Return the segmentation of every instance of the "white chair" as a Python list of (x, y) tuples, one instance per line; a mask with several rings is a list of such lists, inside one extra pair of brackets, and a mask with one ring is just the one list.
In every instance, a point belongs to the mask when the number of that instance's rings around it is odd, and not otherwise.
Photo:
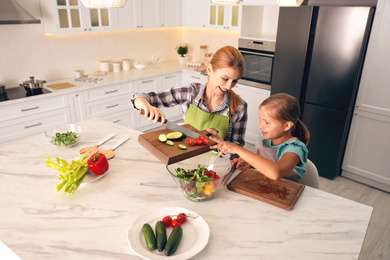
[(300, 182), (300, 183), (314, 188), (319, 189), (319, 176), (318, 171), (316, 167), (313, 162), (308, 159), (306, 165), (306, 171), (303, 177)]

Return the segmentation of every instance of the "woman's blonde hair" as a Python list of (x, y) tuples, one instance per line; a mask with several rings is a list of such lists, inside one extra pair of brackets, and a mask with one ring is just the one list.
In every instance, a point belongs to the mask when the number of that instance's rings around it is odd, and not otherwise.
[(292, 130), (292, 136), (299, 138), (306, 146), (308, 143), (310, 138), (310, 134), (307, 128), (303, 122), (299, 119), (300, 115), (300, 108), (298, 100), (294, 97), (288, 94), (284, 93), (278, 93), (270, 96), (270, 97), (263, 101), (260, 107), (266, 107), (268, 113), (272, 117), (283, 122), (287, 122), (290, 121), (294, 123)]
[[(226, 46), (219, 49), (213, 56), (210, 62), (213, 69), (220, 69), (229, 67), (233, 68), (239, 72), (239, 76), (241, 77), (244, 69), (244, 59), (241, 53), (235, 48), (231, 46)], [(233, 115), (242, 100), (234, 91), (230, 90), (228, 92), (231, 104), (230, 110)]]

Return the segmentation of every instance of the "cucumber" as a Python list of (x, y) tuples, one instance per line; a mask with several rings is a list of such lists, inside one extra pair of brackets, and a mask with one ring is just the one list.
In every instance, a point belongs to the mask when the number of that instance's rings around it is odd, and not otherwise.
[(187, 136), (184, 133), (177, 131), (173, 132), (171, 132), (166, 135), (167, 137), (167, 139), (172, 140), (181, 140), (185, 138)]
[(179, 149), (186, 150), (187, 148), (188, 147), (182, 144), (180, 144), (178, 145)]
[(165, 143), (167, 140), (167, 136), (164, 134), (160, 134), (158, 138), (160, 142), (161, 142)]
[(158, 251), (161, 252), (164, 250), (167, 239), (166, 230), (164, 223), (160, 220), (156, 222), (155, 231), (156, 229), (156, 242)]
[(142, 230), (144, 235), (147, 246), (150, 250), (152, 250), (156, 249), (156, 240), (154, 232), (150, 224), (146, 223), (143, 226)]
[(165, 255), (168, 256), (172, 255), (177, 249), (179, 245), (182, 238), (183, 232), (182, 228), (179, 226), (177, 227), (175, 227), (169, 237), (165, 246)]
[(165, 143), (170, 146), (173, 146), (174, 145), (173, 141), (169, 140), (168, 139)]

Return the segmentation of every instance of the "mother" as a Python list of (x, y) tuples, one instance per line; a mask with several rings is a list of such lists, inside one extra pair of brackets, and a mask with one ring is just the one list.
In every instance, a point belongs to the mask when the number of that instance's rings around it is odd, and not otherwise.
[(200, 131), (210, 128), (214, 128), (218, 130), (219, 136), (216, 132), (211, 131), (214, 137), (217, 137), (241, 146), (245, 144), (244, 140), (247, 120), (247, 103), (238, 96), (232, 89), (236, 85), (242, 74), (244, 66), (244, 60), (240, 52), (235, 48), (231, 46), (225, 46), (218, 50), (213, 56), (207, 67), (208, 81), (205, 85), (198, 83), (192, 83), (187, 86), (179, 87), (174, 87), (163, 92), (135, 93), (131, 99), (133, 106), (137, 109), (143, 109), (147, 118), (157, 123), (161, 117), (161, 122), (165, 122), (165, 116), (158, 107), (171, 107), (177, 105), (181, 105), (185, 123), (191, 125)]

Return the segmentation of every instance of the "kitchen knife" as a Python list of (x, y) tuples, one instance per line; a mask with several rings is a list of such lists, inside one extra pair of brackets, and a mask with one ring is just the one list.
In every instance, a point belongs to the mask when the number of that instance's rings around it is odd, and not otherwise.
[[(166, 119), (164, 123), (166, 129), (171, 129), (169, 130), (181, 132), (190, 137), (197, 138), (201, 135), (200, 134), (190, 130), (186, 128), (175, 123), (171, 122)], [(144, 115), (145, 113), (146, 112), (142, 109), (141, 108), (140, 115)], [(161, 122), (161, 118), (160, 117), (158, 121)]]

